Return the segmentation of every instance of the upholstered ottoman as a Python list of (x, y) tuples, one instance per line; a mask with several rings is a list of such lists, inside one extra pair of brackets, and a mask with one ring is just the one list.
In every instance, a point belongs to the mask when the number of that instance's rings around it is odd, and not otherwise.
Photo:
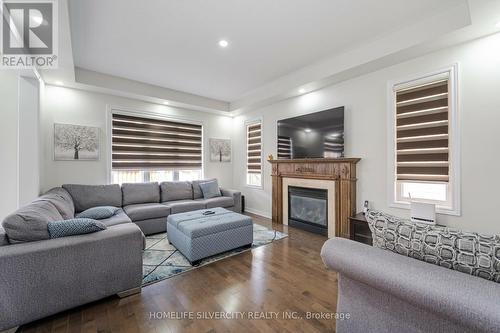
[[(173, 245), (189, 260), (192, 265), (198, 264), (201, 259), (237, 248), (251, 245), (253, 241), (253, 223), (250, 217), (227, 210), (223, 208), (214, 208), (169, 215), (167, 219), (167, 233), (169, 242)], [(210, 215), (204, 215), (203, 213), (208, 211), (215, 212)]]

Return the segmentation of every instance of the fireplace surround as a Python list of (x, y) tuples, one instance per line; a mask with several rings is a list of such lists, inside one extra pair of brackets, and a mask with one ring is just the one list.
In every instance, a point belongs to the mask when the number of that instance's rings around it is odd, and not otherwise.
[(293, 186), (328, 189), (328, 237), (341, 237), (350, 238), (349, 222), (349, 218), (355, 214), (356, 210), (356, 166), (360, 159), (358, 158), (320, 158), (316, 159), (281, 159), (268, 161), (272, 166), (272, 220), (277, 223), (288, 224), (288, 186)]

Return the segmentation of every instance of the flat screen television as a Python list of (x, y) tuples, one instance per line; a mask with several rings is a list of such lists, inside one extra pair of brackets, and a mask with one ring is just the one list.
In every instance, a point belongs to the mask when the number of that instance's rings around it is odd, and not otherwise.
[(331, 109), (277, 121), (278, 123), (278, 159), (324, 158), (339, 158), (344, 156), (344, 106)]

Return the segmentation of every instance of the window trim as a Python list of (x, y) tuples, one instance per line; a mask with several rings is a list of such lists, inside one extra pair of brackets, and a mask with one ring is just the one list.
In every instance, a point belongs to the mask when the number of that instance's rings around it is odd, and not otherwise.
[(106, 183), (111, 185), (112, 177), (112, 115), (115, 114), (144, 117), (168, 121), (183, 122), (187, 124), (200, 125), (202, 126), (201, 150), (202, 152), (201, 178), (204, 179), (205, 175), (205, 141), (206, 135), (204, 122), (182, 117), (169, 115), (162, 113), (151, 111), (147, 111), (108, 104), (106, 106), (106, 149), (108, 150), (105, 155), (106, 157)]
[(451, 208), (436, 206), (436, 213), (457, 216), (461, 216), (461, 153), (460, 130), (459, 107), (459, 64), (456, 63), (444, 68), (428, 73), (412, 76), (404, 79), (389, 81), (387, 85), (387, 120), (388, 124), (387, 141), (388, 160), (387, 177), (387, 191), (389, 207), (395, 208), (410, 209), (410, 202), (398, 201), (396, 196), (398, 192), (397, 188), (396, 171), (396, 144), (395, 140), (396, 126), (396, 107), (394, 89), (395, 86), (413, 85), (427, 81), (432, 77), (436, 77), (440, 75), (448, 75), (451, 96), (449, 99), (449, 151), (450, 155), (449, 192), (451, 195)]
[[(259, 117), (255, 118), (249, 119), (244, 122), (245, 129), (244, 133), (245, 137), (245, 187), (253, 189), (264, 189), (264, 181), (263, 177), (264, 171), (264, 160), (263, 156), (264, 148), (263, 150), (264, 144), (264, 130), (263, 117)], [(248, 134), (247, 130), (249, 125), (260, 123), (261, 127), (261, 170), (260, 174), (261, 176), (261, 180), (260, 185), (252, 185), (248, 184), (247, 180), (248, 172), (247, 166), (248, 160)]]

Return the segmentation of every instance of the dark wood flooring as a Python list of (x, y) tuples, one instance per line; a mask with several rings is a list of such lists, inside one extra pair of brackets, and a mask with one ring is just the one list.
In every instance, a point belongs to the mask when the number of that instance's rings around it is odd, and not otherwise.
[[(290, 227), (274, 224), (273, 228), (288, 233), (289, 237), (261, 247), (211, 264), (143, 288), (141, 293), (122, 299), (112, 297), (43, 319), (20, 328), (18, 332), (217, 332), (333, 332), (335, 328), (335, 320), (318, 318), (306, 319), (307, 312), (318, 313), (332, 313), (336, 311), (337, 289), (337, 274), (325, 269), (320, 257), (320, 249), (327, 238)], [(190, 319), (188, 315), (209, 317), (215, 311), (222, 313), (244, 312), (244, 319)], [(252, 215), (255, 222), (270, 227), (272, 222), (268, 219)], [(177, 316), (187, 317), (183, 319), (165, 318), (175, 311)], [(268, 319), (258, 318), (267, 312)], [(296, 319), (284, 319), (286, 314)], [(253, 319), (248, 319), (249, 313), (253, 314)]]

